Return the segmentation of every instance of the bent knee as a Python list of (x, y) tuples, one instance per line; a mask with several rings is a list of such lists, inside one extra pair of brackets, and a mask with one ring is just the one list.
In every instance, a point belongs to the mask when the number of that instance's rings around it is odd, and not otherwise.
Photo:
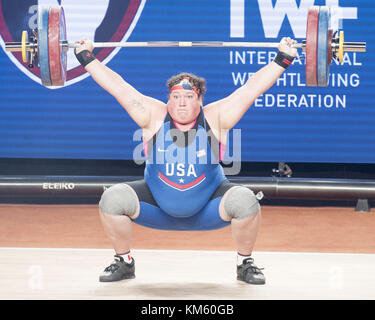
[(233, 218), (241, 220), (254, 215), (260, 212), (260, 205), (258, 199), (252, 191), (246, 187), (240, 186), (229, 189), (224, 202), (224, 209), (229, 218)]
[(102, 195), (99, 204), (99, 208), (101, 212), (106, 214), (113, 215), (126, 215), (132, 217), (138, 213), (139, 209), (139, 203), (138, 198), (135, 192), (129, 185), (125, 184), (117, 184), (105, 190)]

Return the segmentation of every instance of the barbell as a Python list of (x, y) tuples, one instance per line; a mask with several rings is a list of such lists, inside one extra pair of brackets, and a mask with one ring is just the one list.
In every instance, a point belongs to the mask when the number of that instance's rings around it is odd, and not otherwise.
[[(5, 51), (17, 51), (22, 53), (22, 59), (31, 69), (37, 61), (40, 70), (41, 81), (44, 86), (63, 86), (66, 80), (67, 66), (67, 49), (79, 47), (78, 43), (69, 43), (67, 39), (64, 9), (60, 6), (53, 6), (49, 7), (38, 5), (38, 16), (37, 29), (33, 31), (33, 35), (28, 35), (27, 31), (22, 31), (21, 42), (6, 42)], [(344, 52), (366, 52), (366, 42), (344, 42), (344, 32), (330, 29), (330, 9), (326, 6), (313, 6), (308, 9), (306, 32), (306, 39), (292, 46), (302, 50), (306, 54), (305, 69), (307, 86), (327, 86), (329, 81), (329, 69), (333, 58), (343, 62)], [(230, 47), (263, 48), (277, 48), (280, 43), (272, 42), (232, 42), (210, 41), (153, 41), (149, 42), (93, 42), (94, 48), (115, 47)]]

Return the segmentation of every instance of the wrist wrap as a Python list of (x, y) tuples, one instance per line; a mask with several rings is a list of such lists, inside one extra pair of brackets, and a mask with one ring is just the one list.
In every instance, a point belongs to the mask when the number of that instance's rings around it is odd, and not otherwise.
[(282, 67), (286, 69), (288, 68), (293, 61), (294, 59), (294, 57), (287, 54), (283, 52), (279, 51), (274, 61), (276, 63)]
[(78, 53), (75, 53), (76, 57), (81, 65), (84, 67), (91, 62), (96, 59), (93, 53), (87, 50), (84, 50)]

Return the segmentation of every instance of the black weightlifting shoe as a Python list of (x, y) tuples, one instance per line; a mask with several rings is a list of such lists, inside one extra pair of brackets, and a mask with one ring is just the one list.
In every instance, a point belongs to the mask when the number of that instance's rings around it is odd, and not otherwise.
[(254, 263), (254, 262), (253, 258), (247, 258), (243, 261), (242, 265), (237, 266), (237, 280), (243, 281), (250, 284), (260, 285), (265, 284), (265, 279), (264, 274), (260, 271), (264, 269), (262, 268), (258, 268)]
[(126, 263), (122, 257), (117, 255), (114, 256), (115, 260), (112, 263), (112, 264), (105, 268), (105, 270), (100, 274), (99, 281), (102, 282), (108, 282), (119, 281), (125, 279), (131, 279), (135, 278), (135, 262), (133, 258), (131, 263)]

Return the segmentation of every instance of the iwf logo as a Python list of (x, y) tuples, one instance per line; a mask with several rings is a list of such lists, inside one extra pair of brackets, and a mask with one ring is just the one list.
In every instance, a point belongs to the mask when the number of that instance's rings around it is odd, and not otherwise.
[[(285, 20), (288, 20), (292, 29), (295, 38), (306, 39), (306, 23), (308, 8), (313, 5), (318, 1), (312, 0), (257, 0), (261, 20), (263, 27), (265, 38), (278, 38), (281, 27)], [(246, 30), (245, 25), (246, 9), (245, 11), (246, 4), (250, 2), (246, 0), (230, 0), (230, 36), (233, 38), (244, 38)], [(357, 7), (341, 7), (338, 0), (325, 0), (325, 5), (329, 7), (331, 11), (331, 29), (336, 30), (343, 27), (343, 19), (358, 19)], [(253, 1), (251, 1), (251, 6), (256, 6)]]
[[(57, 0), (0, 0), (0, 44), (4, 47), (4, 42), (17, 42), (21, 41), (21, 34), (24, 29), (31, 35), (33, 29), (37, 29), (37, 11), (38, 5), (44, 5), (48, 6), (59, 5), (63, 6), (65, 14), (68, 42), (74, 42), (83, 38), (88, 38), (98, 42), (114, 42), (127, 41), (133, 30), (143, 10), (146, 0)], [(74, 55), (72, 48), (68, 53), (67, 78), (64, 86), (72, 84), (79, 81), (88, 76), (84, 69), (80, 66)], [(27, 64), (22, 62), (21, 52), (6, 52), (10, 59), (19, 69), (36, 82), (41, 83), (39, 69), (36, 65), (31, 69), (27, 67)], [(116, 55), (120, 48), (95, 48), (94, 53), (99, 60), (106, 64)]]

